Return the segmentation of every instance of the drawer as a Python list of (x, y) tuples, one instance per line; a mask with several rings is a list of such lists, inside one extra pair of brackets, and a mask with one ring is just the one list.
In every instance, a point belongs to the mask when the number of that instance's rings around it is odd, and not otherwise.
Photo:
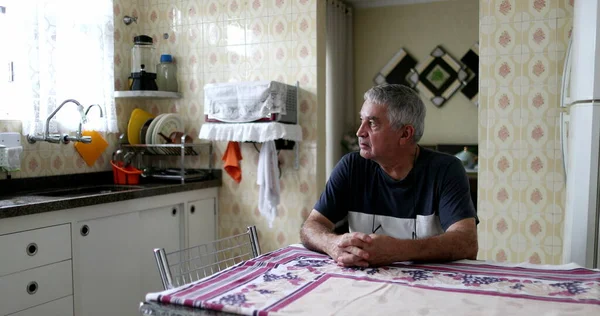
[(72, 295), (72, 264), (70, 260), (60, 262), (8, 275), (0, 278), (0, 314), (3, 315), (20, 311), (42, 304), (53, 301), (66, 296)]
[(12, 314), (7, 316), (37, 316), (41, 315), (48, 316), (73, 316), (73, 297), (72, 295), (57, 300), (34, 307)]
[(0, 273), (0, 277), (9, 274), (57, 262), (66, 260), (71, 258), (71, 234), (70, 223), (61, 225), (31, 230), (15, 233), (0, 236)]

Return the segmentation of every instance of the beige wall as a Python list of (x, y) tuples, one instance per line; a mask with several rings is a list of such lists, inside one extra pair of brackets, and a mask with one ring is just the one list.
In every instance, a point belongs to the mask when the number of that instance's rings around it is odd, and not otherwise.
[(478, 258), (500, 261), (552, 264), (561, 263), (565, 193), (558, 123), (560, 88), (565, 53), (572, 26), (573, 7), (572, 0), (540, 1), (510, 0), (497, 1), (481, 0), (480, 37), (481, 48), (480, 69), (479, 154), (478, 212), (481, 222), (479, 229), (480, 252)]
[[(354, 10), (355, 99), (356, 103), (356, 112), (360, 111), (364, 92), (374, 85), (373, 78), (400, 48), (405, 48), (418, 62), (423, 61), (437, 45), (442, 45), (452, 57), (459, 59), (478, 41), (478, 12), (479, 4), (477, 0), (459, 0)], [(477, 143), (477, 107), (459, 91), (441, 108), (437, 108), (430, 102), (426, 100), (427, 112), (425, 123), (425, 131), (421, 144), (452, 143)]]

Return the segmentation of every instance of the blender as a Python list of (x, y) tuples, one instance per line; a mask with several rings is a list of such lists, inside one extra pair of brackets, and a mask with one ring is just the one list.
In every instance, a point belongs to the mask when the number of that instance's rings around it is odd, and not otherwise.
[(144, 35), (134, 36), (134, 45), (132, 49), (132, 68), (131, 75), (132, 81), (131, 86), (131, 90), (158, 90), (156, 82), (156, 64), (153, 60), (155, 55), (154, 53), (155, 49), (153, 45), (153, 40), (150, 36)]

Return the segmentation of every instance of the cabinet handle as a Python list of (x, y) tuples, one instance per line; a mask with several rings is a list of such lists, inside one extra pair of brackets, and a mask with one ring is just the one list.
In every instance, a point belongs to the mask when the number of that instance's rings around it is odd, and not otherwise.
[(177, 208), (173, 208), (172, 210), (172, 214), (174, 217), (177, 213)]
[(38, 249), (38, 247), (36, 243), (31, 243), (26, 247), (26, 251), (29, 256), (33, 256), (37, 253)]
[(195, 212), (195, 207), (193, 204), (190, 209), (191, 214), (194, 214)]
[(80, 230), (80, 234), (83, 236), (87, 236), (89, 234), (89, 230), (90, 230), (88, 225), (83, 225)]
[(31, 295), (35, 294), (37, 292), (38, 288), (38, 283), (34, 281), (31, 281), (27, 286), (27, 293)]

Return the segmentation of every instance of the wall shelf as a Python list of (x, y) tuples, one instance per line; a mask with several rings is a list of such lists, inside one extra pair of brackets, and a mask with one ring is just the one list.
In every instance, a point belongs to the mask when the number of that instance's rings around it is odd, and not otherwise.
[(181, 98), (182, 94), (178, 92), (162, 91), (114, 91), (114, 98), (129, 98), (152, 99), (174, 99)]

